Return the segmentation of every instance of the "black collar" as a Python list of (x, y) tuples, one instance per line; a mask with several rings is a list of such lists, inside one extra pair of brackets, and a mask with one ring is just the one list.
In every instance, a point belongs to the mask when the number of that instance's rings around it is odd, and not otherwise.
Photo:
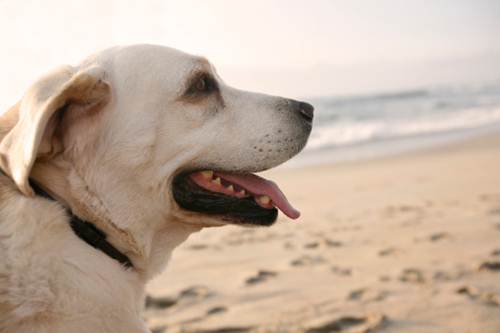
[[(67, 211), (70, 217), (70, 225), (75, 234), (81, 239), (91, 246), (101, 251), (128, 269), (134, 266), (128, 257), (117, 249), (106, 240), (106, 234), (95, 226), (95, 225), (89, 222), (81, 220), (78, 216), (74, 215), (71, 210), (67, 209)], [(34, 182), (30, 178), (30, 184), (36, 194), (49, 200), (56, 201), (56, 200)]]

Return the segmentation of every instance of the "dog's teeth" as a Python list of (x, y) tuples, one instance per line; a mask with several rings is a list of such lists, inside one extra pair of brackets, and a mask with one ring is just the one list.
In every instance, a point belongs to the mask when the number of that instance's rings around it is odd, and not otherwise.
[(220, 177), (215, 178), (213, 181), (212, 179), (212, 183), (213, 183), (220, 186), (221, 185), (221, 181)]
[(260, 203), (267, 205), (271, 200), (268, 196), (264, 195), (265, 196), (260, 196), (258, 199)]
[(237, 194), (241, 196), (245, 196), (246, 195), (246, 191), (242, 189), (242, 190), (237, 193)]
[(212, 179), (213, 175), (214, 172), (212, 171), (201, 171), (202, 176), (206, 179)]
[(234, 192), (234, 189), (233, 185), (229, 185), (226, 189), (231, 192)]

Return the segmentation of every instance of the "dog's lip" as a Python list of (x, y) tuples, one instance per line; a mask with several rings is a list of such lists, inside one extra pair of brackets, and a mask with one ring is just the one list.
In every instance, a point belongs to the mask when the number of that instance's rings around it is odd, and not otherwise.
[[(255, 201), (263, 208), (271, 209), (274, 206), (281, 210), (287, 216), (292, 219), (296, 219), (300, 216), (300, 212), (292, 206), (277, 184), (264, 178), (251, 173), (235, 173), (216, 171), (198, 171), (190, 174), (190, 178), (198, 185), (208, 190), (225, 194), (241, 198), (245, 196), (245, 192), (255, 197)], [(234, 187), (245, 191), (234, 190)], [(220, 183), (222, 178), (224, 184)]]

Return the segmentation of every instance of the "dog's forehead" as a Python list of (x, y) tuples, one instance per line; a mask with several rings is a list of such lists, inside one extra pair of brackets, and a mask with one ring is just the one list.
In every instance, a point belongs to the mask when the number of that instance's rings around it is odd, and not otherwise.
[(95, 65), (101, 65), (108, 74), (108, 78), (116, 84), (118, 83), (124, 88), (133, 89), (132, 85), (145, 86), (151, 86), (156, 85), (159, 91), (166, 89), (171, 90), (179, 89), (193, 74), (202, 71), (214, 73), (212, 66), (206, 58), (189, 54), (172, 48), (154, 45), (131, 45), (133, 46), (116, 47), (105, 50), (89, 58), (83, 63), (83, 67)]
[(114, 58), (113, 65), (119, 66), (121, 70), (145, 72), (143, 71), (151, 71), (158, 74), (172, 72), (183, 72), (188, 73), (194, 71), (204, 70), (211, 71), (211, 65), (206, 58), (189, 54), (172, 48), (154, 45), (132, 45), (134, 46), (123, 47), (116, 50), (112, 56)]

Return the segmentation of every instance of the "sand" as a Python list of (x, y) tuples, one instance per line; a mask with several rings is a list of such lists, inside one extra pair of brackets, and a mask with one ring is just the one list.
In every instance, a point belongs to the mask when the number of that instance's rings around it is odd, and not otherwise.
[(154, 332), (437, 332), (500, 332), (500, 135), (495, 135), (430, 150), (373, 160), (295, 169), (284, 169), (267, 172), (265, 176), (278, 182), (293, 204), (302, 210), (302, 219), (292, 222), (281, 215), (277, 224), (269, 228), (252, 228), (228, 227), (208, 229), (194, 235), (175, 251), (167, 270), (150, 285), (145, 318)]

